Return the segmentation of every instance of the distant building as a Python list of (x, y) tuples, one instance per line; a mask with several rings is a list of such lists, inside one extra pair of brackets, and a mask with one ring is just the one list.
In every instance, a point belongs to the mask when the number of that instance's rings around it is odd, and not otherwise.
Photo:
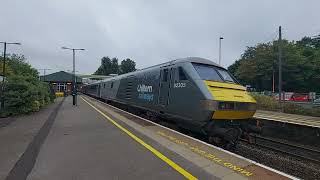
[[(68, 72), (63, 71), (59, 71), (54, 73), (43, 76), (40, 76), (40, 80), (43, 81), (50, 83), (52, 85), (53, 89), (56, 94), (60, 92), (67, 93), (65, 94), (70, 95), (72, 92), (73, 74)], [(81, 88), (82, 83), (83, 84), (89, 84), (98, 81), (106, 79), (112, 77), (117, 76), (115, 75), (106, 76), (102, 75), (82, 75), (76, 74), (76, 82), (78, 86), (76, 87)]]
[(80, 75), (78, 76), (82, 78), (82, 83), (85, 84), (89, 84), (99, 81), (110, 78), (118, 75), (116, 74), (111, 74), (107, 76), (105, 75)]
[[(68, 95), (70, 95), (72, 91), (73, 75), (73, 74), (64, 71), (61, 71), (57, 72), (43, 76), (40, 76), (40, 80), (51, 84), (55, 93), (59, 92), (63, 92), (67, 94)], [(82, 84), (82, 78), (80, 78), (77, 74), (76, 77), (76, 83), (78, 84)]]

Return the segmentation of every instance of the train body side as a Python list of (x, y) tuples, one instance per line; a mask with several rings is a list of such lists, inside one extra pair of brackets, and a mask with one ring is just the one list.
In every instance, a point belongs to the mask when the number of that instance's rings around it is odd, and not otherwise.
[[(235, 83), (227, 83), (210, 81), (201, 79), (194, 67), (193, 62), (198, 63), (209, 64), (214, 66), (218, 66), (210, 61), (199, 58), (188, 58), (187, 60), (173, 61), (141, 70), (107, 79), (95, 84), (89, 85), (85, 89), (86, 93), (92, 96), (104, 99), (110, 101), (120, 103), (130, 107), (135, 107), (153, 113), (157, 116), (173, 121), (185, 128), (194, 131), (208, 133), (212, 128), (218, 124), (223, 124), (222, 127), (231, 122), (251, 118), (255, 111), (255, 108), (248, 109), (251, 105), (255, 105), (255, 102), (242, 86)], [(228, 106), (231, 104), (234, 109), (221, 109), (222, 105)]]

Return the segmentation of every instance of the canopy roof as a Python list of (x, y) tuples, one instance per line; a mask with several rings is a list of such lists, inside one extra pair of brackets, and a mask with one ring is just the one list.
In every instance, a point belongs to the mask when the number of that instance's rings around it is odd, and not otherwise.
[[(57, 72), (43, 76), (40, 76), (40, 80), (42, 81), (51, 82), (73, 82), (73, 74), (72, 74), (64, 71), (61, 71)], [(77, 75), (76, 76), (76, 82), (78, 83), (82, 83), (82, 78)]]

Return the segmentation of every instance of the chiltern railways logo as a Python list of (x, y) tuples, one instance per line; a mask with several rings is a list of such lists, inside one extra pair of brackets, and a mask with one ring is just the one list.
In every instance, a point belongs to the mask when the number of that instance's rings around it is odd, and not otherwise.
[(138, 98), (143, 100), (151, 102), (152, 100), (153, 102), (153, 98), (154, 96), (152, 92), (153, 92), (153, 90), (152, 86), (143, 84), (139, 84), (137, 87), (138, 94)]
[(144, 84), (139, 84), (137, 87), (137, 91), (143, 93), (152, 93), (152, 86), (148, 86)]

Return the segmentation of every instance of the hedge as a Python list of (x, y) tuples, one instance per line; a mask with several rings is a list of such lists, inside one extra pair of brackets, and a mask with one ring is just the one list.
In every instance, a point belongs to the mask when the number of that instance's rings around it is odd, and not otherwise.
[(1, 116), (9, 116), (26, 113), (37, 111), (42, 107), (54, 101), (54, 96), (50, 96), (50, 88), (48, 84), (43, 82), (40, 82), (37, 78), (30, 76), (11, 75), (9, 76), (5, 85), (5, 91), (4, 95), (5, 99), (5, 109), (1, 112)]

